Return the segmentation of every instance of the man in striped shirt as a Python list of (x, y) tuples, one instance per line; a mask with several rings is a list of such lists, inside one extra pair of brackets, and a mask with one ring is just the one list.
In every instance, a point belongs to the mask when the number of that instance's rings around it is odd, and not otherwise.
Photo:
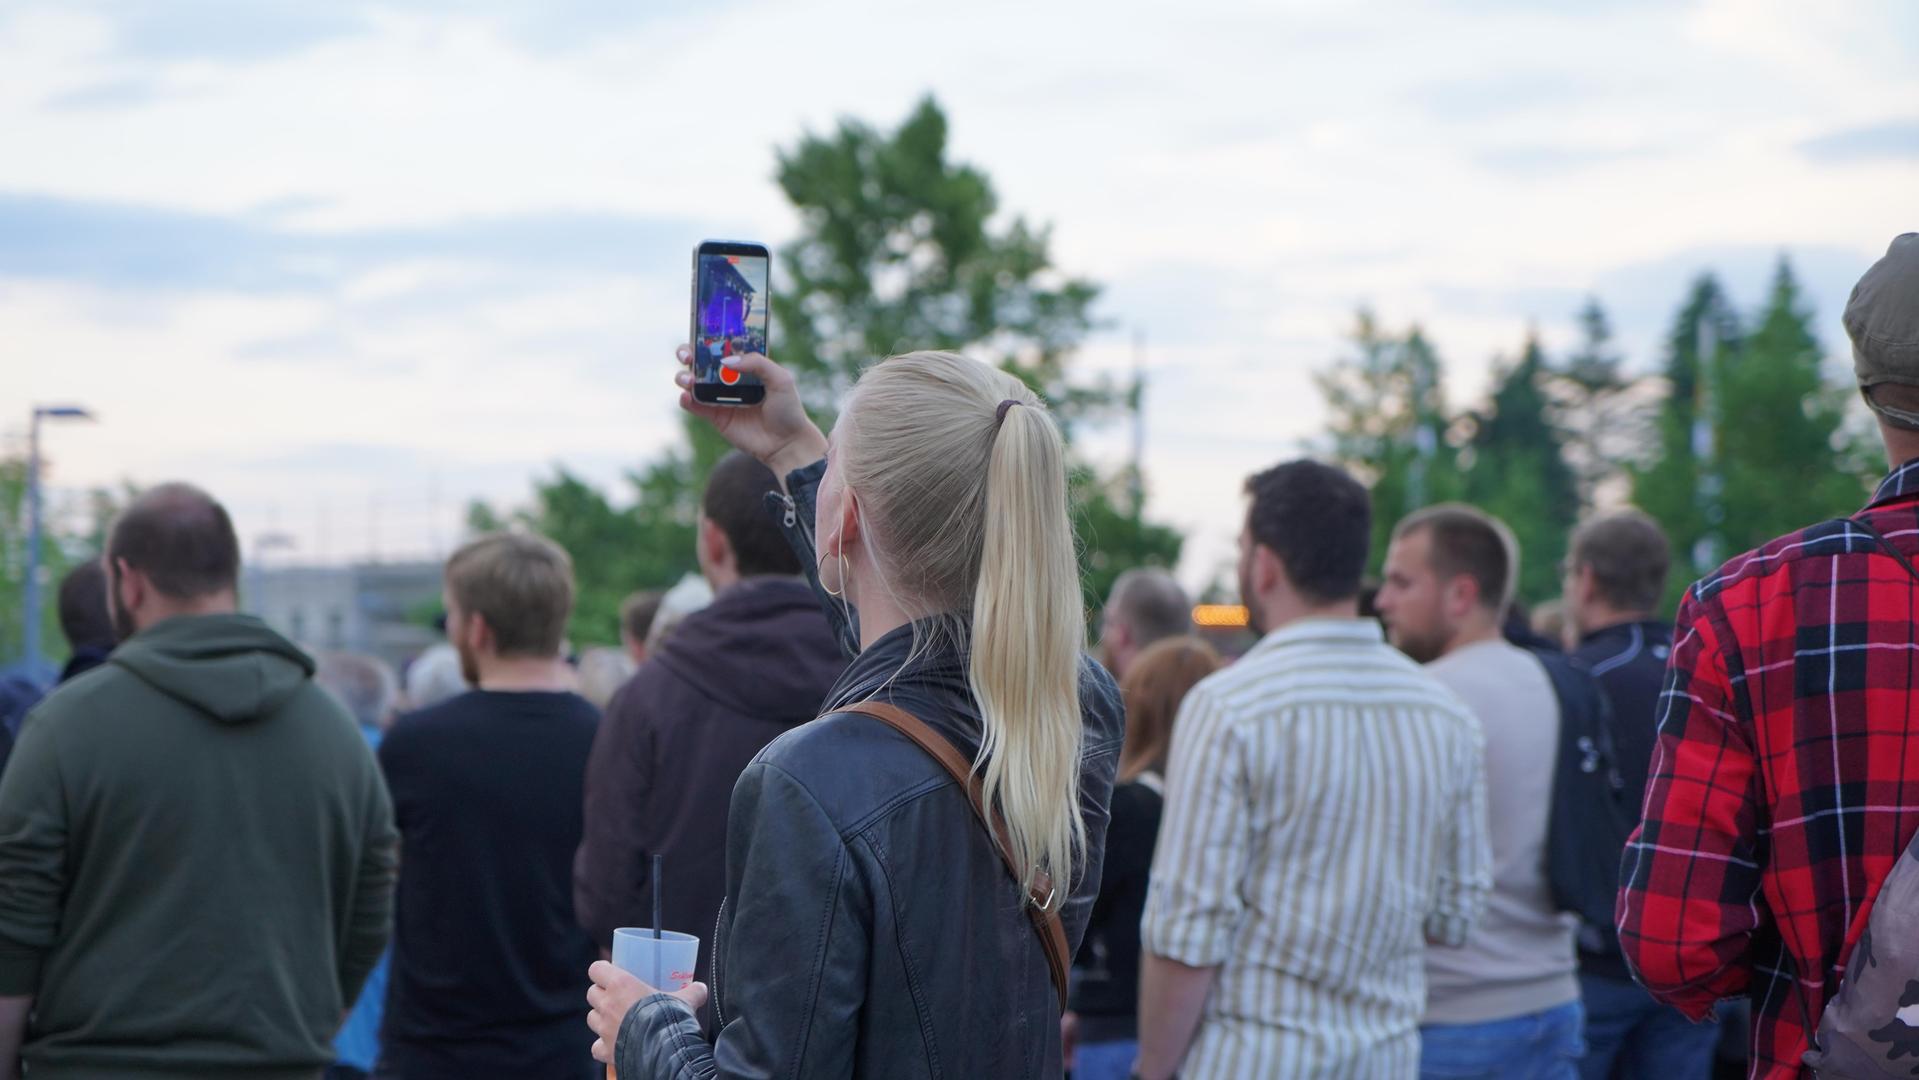
[(1435, 1079), (1466, 1076), (1526, 1077), (1530, 1080), (1577, 1080), (1577, 1061), (1583, 1052), (1580, 989), (1575, 977), (1574, 918), (1560, 913), (1547, 878), (1546, 843), (1559, 748), (1560, 708), (1550, 676), (1536, 656), (1505, 641), (1500, 632), (1518, 566), (1517, 546), (1506, 526), (1472, 507), (1449, 504), (1420, 511), (1397, 525), (1389, 548), (1377, 603), (1393, 642), (1466, 701), (1484, 731), (1494, 885), (1485, 913), (1462, 949), (1432, 949), (1427, 961), (1428, 999), (1421, 1036), (1421, 1076)]
[(1424, 955), (1428, 943), (1456, 946), (1464, 941), (1491, 884), (1480, 727), (1459, 701), (1384, 641), (1378, 623), (1357, 616), (1357, 597), (1369, 547), (1371, 512), (1366, 490), (1337, 468), (1297, 460), (1252, 477), (1239, 571), (1242, 596), (1263, 639), (1236, 665), (1200, 683), (1186, 698), (1175, 727), (1164, 815), (1143, 925), (1139, 1077), (1347, 1077), (1363, 1080), (1414, 1076), (1419, 1060), (1418, 1022), (1425, 1002)]

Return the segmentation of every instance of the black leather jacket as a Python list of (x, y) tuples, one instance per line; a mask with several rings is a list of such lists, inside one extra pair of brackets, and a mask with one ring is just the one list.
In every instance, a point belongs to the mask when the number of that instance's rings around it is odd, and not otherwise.
[[(888, 634), (858, 656), (827, 699), (827, 715), (777, 738), (748, 767), (734, 788), (727, 831), (727, 898), (716, 929), (714, 1000), (721, 1034), (709, 1048), (690, 1013), (666, 994), (643, 999), (626, 1017), (615, 1042), (621, 1080), (798, 1077), (1056, 1078), (1062, 1074), (1058, 1002), (1039, 940), (1021, 906), (1021, 894), (957, 785), (926, 752), (876, 719), (831, 710), (874, 697), (902, 706), (948, 737), (970, 759), (978, 748), (978, 713), (967, 683), (963, 624), (948, 634), (927, 622)], [(1070, 946), (1078, 948), (1098, 886), (1124, 710), (1110, 675), (1087, 659), (1080, 679), (1085, 728), (1078, 796), (1088, 835), (1086, 858), (1062, 911)], [(815, 567), (809, 530), (821, 464), (792, 473), (780, 515), (804, 567)], [(845, 641), (856, 641), (850, 611), (822, 596)]]

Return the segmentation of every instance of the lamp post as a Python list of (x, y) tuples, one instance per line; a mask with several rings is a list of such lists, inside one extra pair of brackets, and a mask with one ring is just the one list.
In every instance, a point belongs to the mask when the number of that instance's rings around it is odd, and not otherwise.
[(26, 496), (28, 504), (28, 538), (25, 567), (24, 596), (24, 658), (29, 672), (37, 671), (41, 661), (39, 634), (40, 628), (42, 513), (40, 470), (39, 427), (43, 419), (94, 419), (88, 411), (78, 406), (33, 406), (29, 431), (29, 448), (26, 482)]

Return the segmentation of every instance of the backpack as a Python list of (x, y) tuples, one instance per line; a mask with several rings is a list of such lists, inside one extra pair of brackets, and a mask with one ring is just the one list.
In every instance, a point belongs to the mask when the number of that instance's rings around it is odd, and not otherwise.
[(1612, 714), (1609, 700), (1595, 679), (1563, 654), (1541, 650), (1533, 653), (1549, 675), (1560, 710), (1560, 732), (1546, 839), (1547, 881), (1557, 908), (1581, 918), (1580, 943), (1591, 951), (1603, 951), (1610, 945), (1623, 851), (1637, 819), (1637, 808), (1628, 806), (1624, 779), (1619, 769), (1612, 736)]
[[(1834, 1080), (1871, 1080), (1919, 1075), (1919, 836), (1915, 836), (1882, 884), (1862, 934), (1851, 955), (1835, 995), (1826, 1005), (1803, 1061), (1819, 1077)], [(1919, 570), (1867, 521), (1852, 518), (1849, 523), (1865, 531), (1885, 553), (1894, 558), (1918, 581)]]

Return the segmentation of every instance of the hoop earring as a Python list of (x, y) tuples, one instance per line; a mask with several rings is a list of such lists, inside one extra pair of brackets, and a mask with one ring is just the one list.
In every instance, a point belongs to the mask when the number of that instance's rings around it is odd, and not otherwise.
[[(848, 566), (842, 546), (841, 550), (835, 554), (837, 565), (841, 572), (841, 591), (834, 591), (826, 586), (822, 574), (821, 579), (821, 589), (830, 596), (837, 599), (844, 599)], [(816, 562), (816, 572), (819, 568), (819, 563)]]

